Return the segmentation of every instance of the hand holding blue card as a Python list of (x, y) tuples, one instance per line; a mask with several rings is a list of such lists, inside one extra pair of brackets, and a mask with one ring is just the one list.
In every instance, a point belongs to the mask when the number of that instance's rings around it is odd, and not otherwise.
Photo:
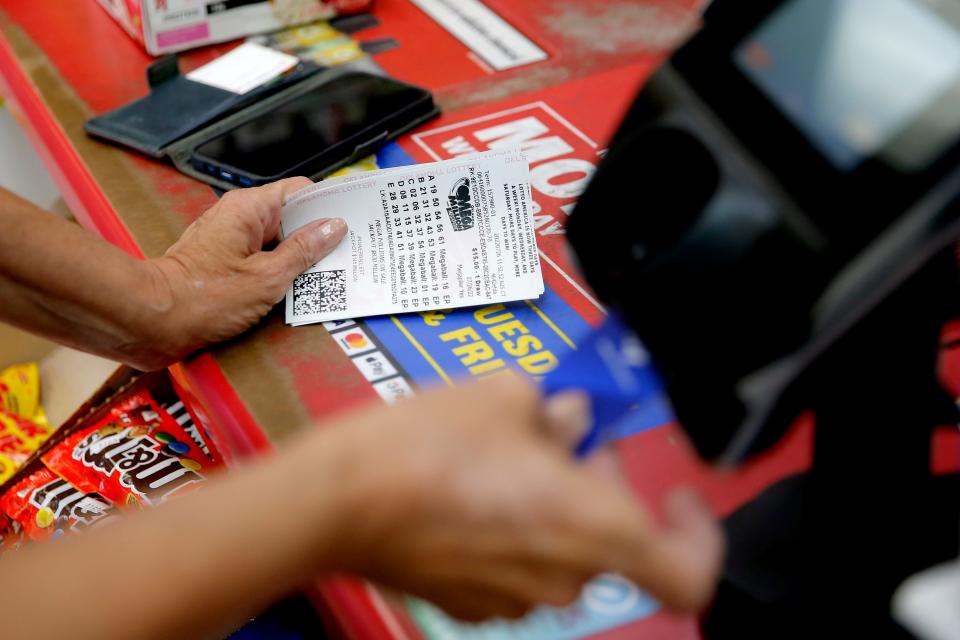
[(617, 427), (627, 415), (649, 403), (662, 402), (663, 388), (646, 351), (637, 337), (615, 314), (611, 316), (578, 346), (577, 351), (561, 362), (559, 366), (542, 380), (546, 396), (550, 396), (565, 391), (576, 390), (585, 392), (591, 400), (591, 425), (587, 434), (577, 446), (576, 455), (581, 458), (619, 433)]

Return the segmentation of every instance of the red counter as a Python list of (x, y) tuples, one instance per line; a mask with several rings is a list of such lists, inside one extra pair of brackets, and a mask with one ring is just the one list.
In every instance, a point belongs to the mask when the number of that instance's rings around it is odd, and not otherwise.
[[(48, 3), (0, 0), (0, 90), (36, 147), (80, 223), (136, 257), (159, 256), (199, 214), (216, 201), (210, 188), (184, 177), (169, 166), (89, 139), (81, 128), (88, 117), (115, 108), (147, 93), (145, 70), (151, 60), (93, 0)], [(501, 113), (535, 103), (564, 120), (553, 100), (576, 106), (588, 120), (595, 100), (608, 100), (602, 121), (589, 123), (594, 157), (639, 83), (655, 67), (673, 36), (689, 26), (689, 12), (679, 11), (688, 3), (572, 2), (486, 0), (486, 4), (545, 53), (542, 61), (499, 71), (410, 1), (377, 0), (376, 23), (353, 35), (378, 51), (373, 60), (391, 75), (429, 87), (448, 116), (426, 130), (459, 126), (488, 111)], [(364, 401), (379, 401), (378, 395), (324, 328), (317, 326), (290, 329), (278, 309), (245, 336), (197, 355), (170, 369), (186, 400), (205, 421), (228, 459), (266, 452), (289, 435)], [(810, 428), (802, 424), (774, 455), (731, 477), (720, 478), (696, 462), (677, 427), (668, 424), (624, 440), (621, 447), (634, 485), (655, 511), (663, 492), (680, 482), (702, 486), (719, 514), (728, 512), (771, 481), (808, 464)], [(346, 636), (356, 638), (419, 638), (423, 633), (399, 604), (359, 581), (338, 580), (321, 583), (315, 591)], [(591, 636), (605, 638), (694, 637), (694, 623), (659, 614)], [(224, 44), (182, 56), (184, 69), (202, 64), (230, 47)], [(401, 143), (417, 159), (427, 159), (429, 130)]]

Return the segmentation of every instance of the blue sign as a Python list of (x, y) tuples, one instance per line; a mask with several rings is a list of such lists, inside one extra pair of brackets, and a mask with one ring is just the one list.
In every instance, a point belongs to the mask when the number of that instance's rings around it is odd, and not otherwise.
[[(656, 374), (631, 331), (612, 317), (596, 331), (557, 294), (547, 287), (541, 299), (458, 310), (406, 314), (368, 319), (364, 322), (410, 378), (419, 385), (453, 384), (458, 380), (487, 376), (509, 368), (540, 380), (548, 394), (570, 389), (586, 390), (593, 402), (593, 427), (579, 449), (581, 456), (604, 442), (668, 423), (674, 418)], [(414, 160), (393, 142), (382, 148), (378, 155), (378, 165), (385, 168), (413, 164)]]

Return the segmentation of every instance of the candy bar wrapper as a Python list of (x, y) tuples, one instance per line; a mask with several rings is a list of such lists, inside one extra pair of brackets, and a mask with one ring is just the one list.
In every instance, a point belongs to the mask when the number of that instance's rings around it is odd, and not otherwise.
[(4, 483), (14, 475), (19, 465), (10, 458), (0, 453), (0, 484)]
[(0, 483), (5, 482), (53, 432), (39, 402), (40, 392), (38, 367), (34, 362), (10, 366), (0, 372)]
[(0, 513), (0, 554), (19, 549), (24, 540), (24, 532), (22, 526), (17, 522)]
[(35, 450), (53, 434), (54, 430), (45, 424), (35, 422), (27, 418), (17, 415), (0, 411), (0, 419), (6, 426), (6, 428), (19, 434), (31, 452)]
[(140, 391), (114, 405), (106, 415), (89, 427), (79, 430), (51, 449), (42, 459), (47, 466), (83, 492), (100, 494), (112, 503), (123, 508), (160, 503), (175, 493), (194, 488), (204, 481), (211, 463), (190, 437), (154, 400), (148, 391)]
[(36, 363), (32, 362), (10, 366), (0, 372), (0, 411), (26, 419), (45, 428), (49, 429), (49, 425), (40, 403), (39, 371)]
[(642, 409), (645, 405), (663, 402), (664, 389), (646, 351), (634, 333), (615, 314), (611, 314), (605, 323), (591, 333), (568, 358), (564, 359), (556, 369), (546, 375), (542, 382), (545, 395), (549, 396), (566, 391), (575, 390), (585, 392), (591, 400), (591, 425), (587, 434), (579, 444), (575, 453), (582, 457), (616, 436), (620, 423), (632, 412)]
[(282, 208), (281, 229), (284, 238), (313, 221), (334, 215), (343, 216), (349, 227), (348, 237), (330, 254), (298, 277), (286, 295), (286, 322), (294, 325), (378, 315), (492, 304), (539, 297), (544, 290), (533, 219), (528, 163), (519, 148), (473, 155), (459, 159), (346, 176), (326, 181), (292, 194)]
[(25, 419), (9, 413), (0, 412), (0, 453), (17, 466), (21, 465), (39, 446), (49, 435), (50, 431)]
[(40, 541), (59, 537), (67, 533), (75, 532), (105, 521), (113, 516), (113, 507), (99, 495), (82, 492), (47, 468), (43, 467), (18, 482), (0, 498), (0, 507), (9, 518), (20, 525), (28, 539)]
[(192, 440), (196, 447), (200, 449), (214, 467), (222, 466), (223, 460), (212, 439), (202, 425), (188, 409), (180, 399), (175, 402), (163, 404), (162, 407)]

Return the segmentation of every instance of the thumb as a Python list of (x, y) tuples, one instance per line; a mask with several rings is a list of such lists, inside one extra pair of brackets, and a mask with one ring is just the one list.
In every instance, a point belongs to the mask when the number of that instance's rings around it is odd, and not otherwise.
[(590, 406), (590, 399), (586, 394), (575, 391), (567, 391), (554, 396), (544, 401), (543, 406), (543, 412), (544, 424), (547, 437), (566, 451), (572, 451), (584, 437), (589, 429), (591, 421)]
[(700, 611), (706, 607), (713, 595), (723, 562), (725, 544), (720, 527), (707, 506), (696, 493), (688, 489), (678, 489), (667, 498), (664, 527), (657, 535), (659, 541), (637, 563), (629, 576), (645, 587), (668, 608), (683, 611)]
[(270, 254), (270, 258), (278, 275), (283, 280), (282, 287), (286, 288), (294, 278), (328, 255), (339, 245), (346, 233), (347, 226), (344, 220), (339, 218), (318, 220), (303, 227), (283, 240)]

